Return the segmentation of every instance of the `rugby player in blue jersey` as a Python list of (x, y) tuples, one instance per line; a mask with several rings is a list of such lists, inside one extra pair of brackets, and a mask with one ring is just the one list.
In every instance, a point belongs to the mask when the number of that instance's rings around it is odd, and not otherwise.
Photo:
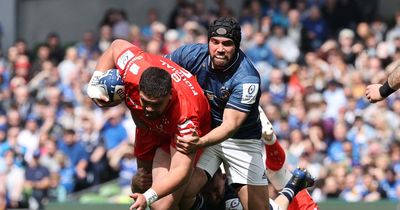
[(208, 32), (208, 44), (191, 44), (183, 46), (166, 56), (196, 76), (208, 99), (212, 110), (212, 124), (213, 130), (204, 136), (178, 137), (177, 148), (180, 152), (191, 153), (201, 148), (205, 148), (197, 165), (197, 169), (193, 177), (192, 183), (197, 183), (189, 186), (186, 195), (190, 196), (192, 192), (198, 192), (214, 174), (222, 162), (226, 172), (228, 181), (237, 193), (244, 209), (268, 209), (268, 184), (262, 154), (263, 143), (261, 139), (261, 126), (258, 109), (260, 96), (260, 75), (244, 53), (240, 50), (241, 30), (239, 23), (233, 18), (222, 17), (211, 23)]

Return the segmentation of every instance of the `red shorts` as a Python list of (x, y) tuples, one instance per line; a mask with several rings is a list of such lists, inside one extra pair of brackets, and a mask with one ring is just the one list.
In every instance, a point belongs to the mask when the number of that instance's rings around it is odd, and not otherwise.
[[(136, 129), (136, 138), (134, 148), (134, 153), (136, 158), (143, 161), (152, 161), (154, 158), (156, 150), (160, 147), (162, 150), (169, 154), (170, 154), (170, 146), (175, 147), (176, 147), (175, 141), (171, 143), (171, 141), (170, 136), (164, 135), (158, 133), (152, 132), (147, 131), (149, 130)], [(202, 150), (198, 150), (195, 157), (194, 164), (195, 165), (200, 157), (201, 153), (202, 155)]]
[(319, 210), (319, 209), (318, 205), (314, 202), (307, 190), (308, 189), (304, 189), (298, 193), (294, 198), (292, 202), (289, 204), (288, 209), (289, 210)]
[(161, 147), (165, 152), (170, 153), (170, 139), (166, 139), (171, 137), (153, 132), (150, 132), (147, 130), (140, 129), (136, 129), (136, 137), (134, 149), (134, 153), (137, 159), (139, 159), (145, 161), (152, 161), (155, 155), (157, 148)]

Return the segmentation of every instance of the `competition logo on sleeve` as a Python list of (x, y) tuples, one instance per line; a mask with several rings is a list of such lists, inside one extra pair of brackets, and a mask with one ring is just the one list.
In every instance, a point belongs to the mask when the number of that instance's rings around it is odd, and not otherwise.
[(117, 63), (118, 67), (123, 70), (124, 70), (129, 60), (130, 60), (135, 56), (133, 52), (129, 50), (128, 50), (125, 52), (118, 58)]
[(252, 83), (246, 83), (244, 84), (243, 85), (243, 89), (241, 103), (246, 104), (251, 104), (255, 103), (258, 91), (259, 85), (260, 84)]

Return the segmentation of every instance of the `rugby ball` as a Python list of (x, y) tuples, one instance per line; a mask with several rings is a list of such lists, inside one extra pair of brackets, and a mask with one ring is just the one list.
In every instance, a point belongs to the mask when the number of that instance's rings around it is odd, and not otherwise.
[(117, 69), (110, 69), (105, 72), (99, 79), (99, 85), (103, 90), (108, 97), (109, 98), (109, 102), (120, 102), (124, 100), (125, 96), (124, 83)]

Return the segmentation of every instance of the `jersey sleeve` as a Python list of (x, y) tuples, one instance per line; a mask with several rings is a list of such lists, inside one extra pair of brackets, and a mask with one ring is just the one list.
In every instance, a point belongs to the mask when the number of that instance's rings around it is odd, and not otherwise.
[[(119, 55), (118, 56), (115, 62), (115, 65), (118, 70), (119, 70), (120, 74), (121, 75), (125, 75), (127, 70), (129, 69), (130, 71), (134, 73), (138, 71), (139, 69), (139, 67), (137, 65), (133, 64), (134, 58), (138, 56), (139, 54), (143, 52), (140, 48), (136, 46), (132, 46), (132, 47), (126, 49)], [(122, 78), (125, 79), (125, 77)]]
[[(202, 135), (199, 124), (199, 119), (196, 117), (189, 117), (191, 118), (186, 118), (182, 120), (181, 121), (177, 126), (176, 135), (179, 136), (191, 135), (195, 132), (196, 132), (198, 136), (202, 136)], [(175, 148), (176, 148), (176, 143), (175, 139), (171, 141), (171, 146)]]
[(165, 55), (165, 57), (171, 60), (180, 66), (192, 73), (194, 73), (193, 70), (195, 69), (194, 67), (196, 63), (194, 62), (198, 59), (195, 57), (197, 57), (199, 49), (198, 49), (197, 45), (185, 45), (181, 47), (180, 47), (174, 51), (170, 54)]
[(246, 113), (250, 112), (252, 108), (254, 105), (258, 105), (260, 94), (260, 81), (259, 77), (253, 76), (248, 76), (238, 81), (235, 85), (227, 103), (226, 108), (232, 108), (242, 112), (246, 112)]

